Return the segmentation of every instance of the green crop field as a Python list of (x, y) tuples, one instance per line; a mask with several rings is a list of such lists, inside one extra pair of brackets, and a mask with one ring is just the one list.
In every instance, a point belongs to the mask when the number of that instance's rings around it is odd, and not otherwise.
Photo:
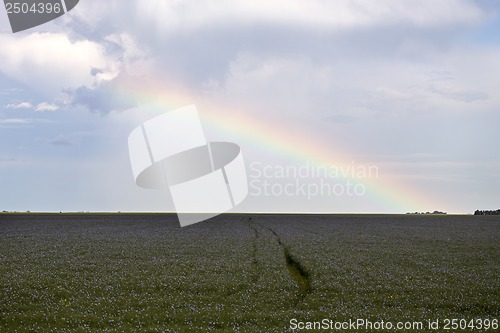
[[(225, 215), (188, 227), (180, 228), (175, 215), (142, 214), (0, 214), (0, 332), (289, 332), (325, 320), (339, 323), (362, 319), (375, 325), (422, 322), (424, 326), (400, 331), (428, 332), (445, 332), (446, 320), (457, 319), (471, 327), (446, 331), (457, 332), (499, 331), (494, 324), (500, 318), (500, 217), (490, 216), (337, 215), (325, 216), (278, 215)], [(362, 328), (301, 330), (313, 332), (382, 332), (395, 330)], [(438, 330), (427, 327), (429, 320), (439, 324)]]

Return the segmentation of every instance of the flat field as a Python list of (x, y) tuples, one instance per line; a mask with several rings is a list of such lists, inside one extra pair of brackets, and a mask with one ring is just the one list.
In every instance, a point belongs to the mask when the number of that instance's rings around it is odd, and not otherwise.
[[(500, 318), (500, 217), (488, 216), (337, 215), (321, 216), (285, 215), (225, 215), (181, 229), (174, 214), (0, 214), (0, 332), (278, 332), (299, 331), (298, 325), (327, 320), (340, 323), (362, 319), (375, 325), (403, 323), (414, 326), (404, 332), (444, 332), (447, 319), (466, 320), (470, 328), (447, 331), (460, 332), (498, 331), (485, 325)], [(398, 329), (373, 329), (366, 325), (351, 329), (317, 329), (308, 331), (394, 332)], [(440, 322), (437, 330), (428, 328), (428, 320)]]

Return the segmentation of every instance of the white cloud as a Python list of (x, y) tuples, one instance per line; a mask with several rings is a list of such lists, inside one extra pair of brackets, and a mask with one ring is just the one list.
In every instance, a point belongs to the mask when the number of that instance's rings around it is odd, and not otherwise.
[(152, 0), (147, 2), (141, 1), (136, 1), (136, 13), (143, 13), (140, 18), (154, 24), (154, 27), (161, 29), (163, 33), (167, 32), (174, 33), (180, 30), (202, 29), (211, 26), (267, 23), (336, 29), (367, 27), (378, 25), (407, 24), (418, 26), (439, 26), (467, 22), (477, 22), (483, 15), (481, 9), (470, 1), (458, 0), (440, 1), (426, 0), (410, 3), (398, 0), (375, 1), (367, 0), (344, 0), (336, 1), (302, 0), (256, 1), (251, 2), (244, 0), (231, 0), (222, 2), (213, 0), (179, 1)]
[(0, 119), (0, 124), (10, 124), (14, 125), (31, 123), (33, 121), (32, 119), (14, 118), (3, 118), (5, 119)]
[(0, 118), (0, 125), (14, 125), (12, 126), (19, 125), (23, 125), (35, 123), (53, 123), (54, 121), (48, 119), (34, 118)]
[(27, 109), (32, 108), (32, 104), (28, 102), (20, 102), (22, 103), (14, 104), (10, 104), (6, 105), (6, 108), (11, 109)]
[(186, 32), (224, 27), (259, 26), (263, 25), (270, 26), (280, 25), (333, 30), (341, 30), (364, 27), (399, 25), (409, 25), (421, 27), (433, 27), (476, 22), (485, 16), (485, 9), (481, 8), (479, 3), (468, 0), (449, 0), (445, 1), (423, 0), (410, 2), (397, 0), (339, 0), (335, 1), (313, 0), (285, 0), (263, 1), (231, 0), (150, 0), (146, 1), (134, 0), (111, 0), (107, 1), (86, 1), (80, 3), (77, 11), (72, 11), (65, 19), (73, 18), (92, 27), (104, 27), (108, 28), (119, 26), (133, 34), (137, 32), (142, 34), (146, 37), (175, 35), (182, 31)]
[[(493, 59), (500, 56), (500, 49), (477, 47), (460, 49), (451, 48), (426, 59), (408, 59), (402, 56), (387, 58), (374, 58), (368, 53), (363, 57), (337, 57), (328, 62), (316, 62), (305, 56), (286, 56), (262, 54), (240, 54), (231, 64), (225, 77), (219, 81), (206, 80), (205, 96), (222, 104), (227, 103), (245, 110), (251, 110), (254, 117), (298, 124), (303, 127), (315, 128), (315, 134), (334, 137), (340, 142), (351, 143), (356, 147), (361, 140), (352, 140), (352, 138), (372, 137), (377, 138), (364, 145), (355, 148), (361, 156), (372, 151), (391, 151), (398, 154), (401, 148), (413, 152), (429, 152), (450, 150), (452, 146), (450, 139), (460, 132), (459, 127), (449, 128), (448, 137), (440, 136), (442, 124), (450, 124), (451, 120), (477, 118), (478, 121), (494, 117), (500, 105), (500, 100), (496, 92), (500, 83), (500, 66)], [(424, 135), (421, 129), (423, 125), (433, 135)], [(393, 144), (396, 135), (403, 136), (399, 144)]]
[(325, 96), (330, 94), (341, 79), (331, 65), (325, 64), (316, 64), (308, 59), (301, 57), (271, 57), (245, 54), (240, 56), (230, 64), (228, 73), (222, 83), (216, 83), (209, 81), (205, 94), (218, 100), (246, 106), (254, 110), (255, 114), (259, 113), (263, 117), (280, 117), (288, 119), (296, 117), (301, 120), (305, 117), (310, 117), (312, 112), (316, 114), (324, 112)]
[(57, 105), (51, 104), (45, 102), (41, 102), (43, 103), (38, 104), (35, 109), (35, 112), (53, 111), (55, 111), (59, 109), (59, 108)]
[(8, 95), (16, 93), (19, 93), (23, 91), (22, 89), (16, 88), (8, 88), (10, 89), (0, 90), (0, 95)]
[[(55, 32), (18, 35), (0, 35), (0, 45), (1, 71), (53, 99), (61, 98), (61, 91), (73, 91), (81, 86), (91, 90), (116, 78), (125, 70), (132, 76), (156, 75), (156, 79), (172, 78), (183, 84), (193, 85), (211, 79), (220, 80), (227, 72), (230, 63), (235, 61), (242, 48), (250, 48), (252, 52), (267, 51), (285, 46), (278, 53), (299, 52), (306, 57), (319, 57), (334, 50), (331, 45), (307, 45), (299, 50), (286, 49), (307, 40), (310, 33), (338, 33), (396, 26), (433, 27), (475, 23), (486, 15), (475, 3), (465, 0), (451, 0), (444, 2), (423, 0), (411, 5), (397, 0), (388, 0), (375, 2), (364, 0), (343, 0), (332, 2), (317, 0), (289, 0), (251, 2), (240, 0), (217, 2), (211, 0), (165, 1), (161, 0), (141, 1), (126, 1), (110, 0), (105, 3), (98, 1), (89, 1), (80, 3), (78, 9), (68, 14), (64, 21), (70, 33)], [(276, 42), (269, 45), (261, 41), (261, 34), (269, 30)], [(339, 45), (336, 57), (340, 57), (350, 45)], [(82, 40), (74, 31), (87, 35), (88, 40)], [(297, 40), (289, 35), (300, 32)], [(81, 26), (82, 21), (89, 25), (84, 30)], [(365, 52), (367, 47), (361, 47), (360, 52)]]
[(93, 80), (91, 73), (91, 67), (106, 68), (110, 61), (106, 58), (104, 49), (97, 43), (87, 40), (71, 40), (65, 33), (34, 33), (26, 35), (0, 34), (0, 59), (0, 71), (10, 77), (23, 83), (39, 92), (52, 96), (60, 94), (69, 87), (76, 87), (86, 84), (92, 84)]

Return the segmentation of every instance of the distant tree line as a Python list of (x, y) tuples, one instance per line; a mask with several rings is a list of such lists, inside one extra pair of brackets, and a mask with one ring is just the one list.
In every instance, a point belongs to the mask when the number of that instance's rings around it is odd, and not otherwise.
[(448, 214), (445, 212), (443, 212), (435, 210), (434, 212), (415, 212), (412, 213), (410, 212), (406, 214), (424, 215), (426, 215), (441, 214), (439, 215)]
[(500, 215), (500, 209), (496, 210), (476, 210), (474, 214), (475, 215)]

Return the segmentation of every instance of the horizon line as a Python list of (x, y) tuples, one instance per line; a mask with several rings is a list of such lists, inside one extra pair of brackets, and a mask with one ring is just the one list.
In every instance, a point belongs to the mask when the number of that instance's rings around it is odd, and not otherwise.
[[(258, 212), (225, 212), (218, 215), (294, 215), (370, 215), (475, 215), (472, 213), (454, 213), (440, 212), (436, 213), (432, 212), (408, 212), (402, 213), (380, 212), (286, 212), (264, 211)], [(28, 211), (7, 211), (5, 210), (0, 212), (0, 214), (145, 214), (143, 215), (152, 214), (177, 215), (177, 212), (168, 211), (164, 212), (156, 211)], [(206, 214), (204, 213), (189, 213), (192, 214)]]

